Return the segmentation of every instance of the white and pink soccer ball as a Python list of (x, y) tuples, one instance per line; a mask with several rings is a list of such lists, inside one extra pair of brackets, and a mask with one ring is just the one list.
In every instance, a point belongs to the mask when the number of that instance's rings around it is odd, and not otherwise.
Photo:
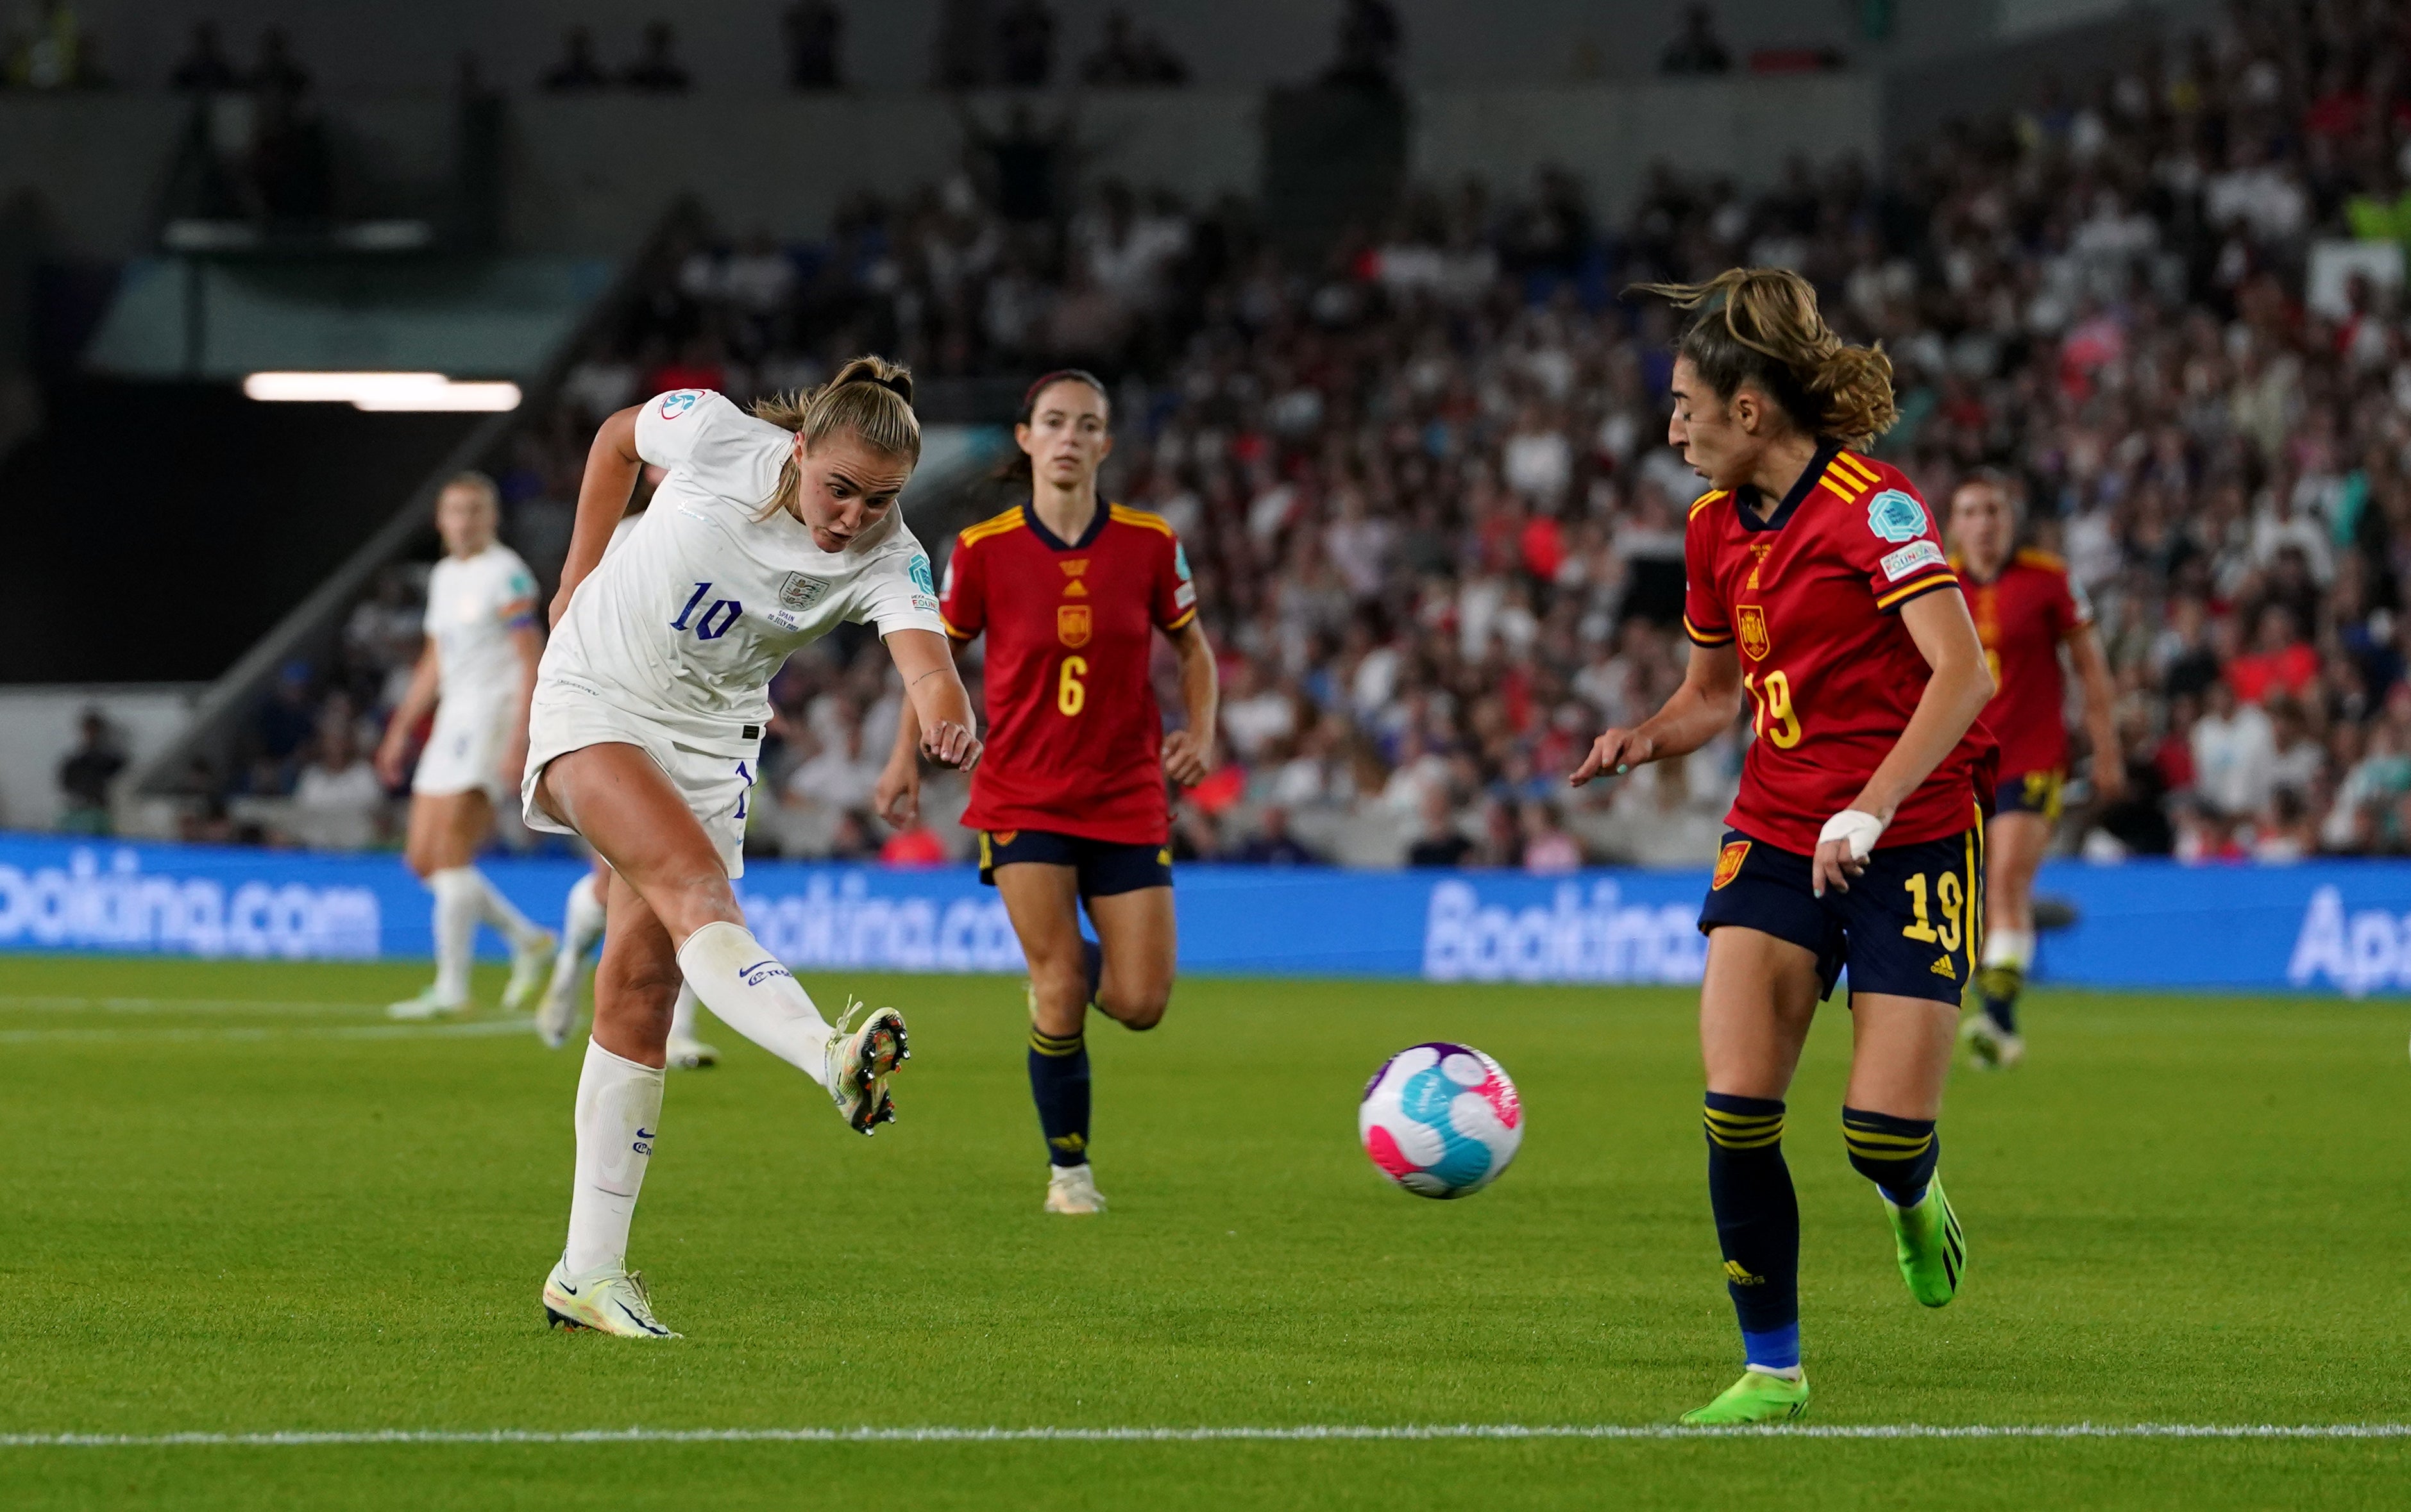
[(1498, 1062), (1469, 1046), (1450, 1042), (1429, 1042), (1403, 1050), (1386, 1061), (1366, 1084), (1360, 1107), (1360, 1136), (1368, 1156), (1395, 1184), (1418, 1196), (1445, 1199), (1469, 1196), (1483, 1188), (1507, 1169), (1519, 1149), (1524, 1121), (1518, 1092)]

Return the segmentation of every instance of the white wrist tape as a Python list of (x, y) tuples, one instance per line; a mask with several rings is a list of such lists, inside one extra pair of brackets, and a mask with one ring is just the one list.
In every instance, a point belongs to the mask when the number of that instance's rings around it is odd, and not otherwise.
[(1845, 809), (1828, 820), (1820, 832), (1819, 843), (1840, 839), (1848, 842), (1849, 857), (1854, 861), (1865, 861), (1885, 828), (1885, 822), (1873, 815), (1856, 809)]

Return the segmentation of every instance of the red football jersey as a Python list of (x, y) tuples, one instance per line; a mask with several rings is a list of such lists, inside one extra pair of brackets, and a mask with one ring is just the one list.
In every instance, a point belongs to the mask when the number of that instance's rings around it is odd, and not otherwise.
[(2065, 686), (2059, 654), (2060, 644), (2092, 621), (2091, 611), (2060, 559), (2039, 551), (2020, 549), (1991, 582), (1977, 581), (1959, 560), (1952, 559), (1999, 688), (1982, 718), (2000, 744), (2000, 770), (2010, 778), (2028, 772), (2064, 770), (2068, 754), (2064, 715)]
[(1160, 753), (1162, 722), (1149, 677), (1153, 629), (1176, 632), (1195, 618), (1195, 590), (1174, 530), (1156, 515), (1113, 504), (1100, 510), (1080, 542), (1067, 543), (1052, 535), (1026, 504), (961, 531), (946, 567), (940, 608), (950, 635), (966, 641), (986, 633), (986, 751), (973, 774), (965, 826), (987, 831), (1045, 830), (1109, 842), (1161, 845), (1169, 838), (1169, 815)]
[[(1791, 493), (1762, 521), (1754, 510), (1755, 490), (1710, 492), (1692, 503), (1686, 532), (1686, 631), (1697, 645), (1738, 644), (1754, 733), (1729, 825), (1761, 841), (1801, 854), (1812, 853), (1825, 821), (1849, 806), (1905, 730), (1931, 672), (1896, 611), (1921, 594), (1959, 589), (1928, 509), (1899, 471), (1830, 445), (1819, 449)], [(1958, 834), (1976, 824), (1979, 772), (1991, 764), (1993, 741), (1980, 720), (1897, 810), (1880, 844), (1900, 845)]]

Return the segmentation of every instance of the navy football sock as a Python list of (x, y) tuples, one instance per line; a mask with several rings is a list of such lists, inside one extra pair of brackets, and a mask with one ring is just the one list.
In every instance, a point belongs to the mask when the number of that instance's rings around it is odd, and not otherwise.
[(1086, 1164), (1091, 1104), (1091, 1083), (1089, 1061), (1082, 1033), (1058, 1038), (1032, 1028), (1028, 1062), (1030, 1086), (1052, 1165), (1074, 1166)]
[(1978, 997), (1981, 1009), (2005, 1034), (2017, 1033), (2016, 1004), (2023, 988), (2024, 971), (2017, 966), (2003, 964), (1984, 967), (1978, 974), (1976, 981)]
[(1856, 1170), (1878, 1185), (1896, 1206), (1910, 1207), (1921, 1200), (1938, 1161), (1939, 1141), (1934, 1120), (1908, 1119), (1845, 1107), (1843, 1119), (1849, 1161)]
[(1793, 1185), (1781, 1149), (1785, 1105), (1781, 1100), (1752, 1098), (1709, 1092), (1704, 1100), (1709, 1189), (1730, 1294), (1743, 1336), (1747, 1365), (1785, 1371), (1800, 1365), (1797, 1287), (1800, 1222)]

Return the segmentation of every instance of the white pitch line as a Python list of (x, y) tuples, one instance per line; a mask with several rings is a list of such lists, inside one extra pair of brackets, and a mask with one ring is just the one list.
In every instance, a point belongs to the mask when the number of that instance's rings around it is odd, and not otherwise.
[(693, 1429), (296, 1431), (143, 1434), (68, 1433), (0, 1433), (0, 1448), (294, 1447), (403, 1445), (446, 1446), (558, 1446), (601, 1444), (780, 1443), (1147, 1443), (1504, 1440), (1661, 1441), (1724, 1438), (1844, 1440), (2392, 1440), (2411, 1438), (2411, 1424), (2074, 1424), (2015, 1425), (1804, 1425), (1748, 1428), (1705, 1428), (1671, 1425), (1308, 1425), (1286, 1427), (974, 1428), (971, 1427)]
[(387, 1024), (331, 1026), (236, 1026), (207, 1028), (135, 1029), (109, 1027), (68, 1027), (0, 1031), (0, 1043), (100, 1041), (152, 1043), (216, 1040), (254, 1041), (290, 1039), (387, 1040), (419, 1038), (491, 1037), (529, 1033), (534, 1020), (529, 1015), (446, 1024)]
[(98, 1011), (115, 1013), (249, 1013), (270, 1014), (367, 1013), (381, 1011), (377, 1004), (283, 1000), (220, 999), (16, 995), (0, 995), (0, 1010), (29, 1012), (62, 1011)]

